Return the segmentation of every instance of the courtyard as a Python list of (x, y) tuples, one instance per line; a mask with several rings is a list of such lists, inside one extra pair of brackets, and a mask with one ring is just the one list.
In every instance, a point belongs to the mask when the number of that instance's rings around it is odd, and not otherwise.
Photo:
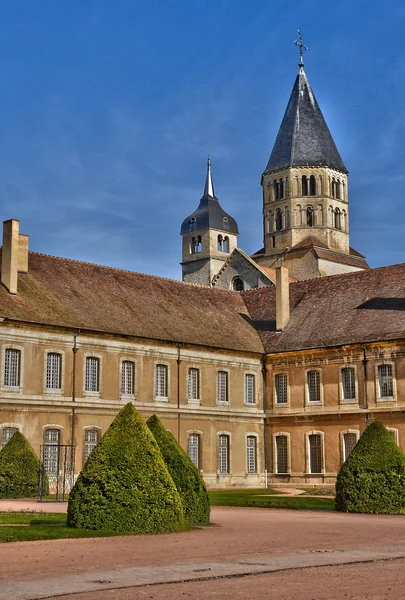
[(21, 542), (0, 545), (0, 600), (52, 598), (83, 600), (106, 600), (186, 598), (273, 598), (295, 600), (353, 598), (357, 600), (391, 598), (402, 598), (405, 581), (405, 520), (403, 516), (343, 514), (325, 511), (312, 511), (214, 506), (212, 510), (211, 525), (200, 529), (171, 534), (126, 536)]

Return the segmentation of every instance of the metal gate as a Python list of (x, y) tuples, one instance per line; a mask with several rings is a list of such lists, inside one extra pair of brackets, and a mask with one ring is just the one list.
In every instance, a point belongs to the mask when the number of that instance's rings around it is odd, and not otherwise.
[[(49, 501), (66, 501), (73, 486), (74, 482), (74, 471), (75, 447), (71, 445), (63, 445), (49, 443), (41, 446), (40, 451), (40, 465), (39, 474), (38, 501), (42, 502)], [(49, 490), (47, 484), (47, 480), (49, 484)]]

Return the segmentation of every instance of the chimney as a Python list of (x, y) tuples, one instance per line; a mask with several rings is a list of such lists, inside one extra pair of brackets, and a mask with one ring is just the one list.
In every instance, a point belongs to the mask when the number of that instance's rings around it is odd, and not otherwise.
[(11, 294), (17, 294), (17, 278), (18, 272), (28, 273), (28, 236), (19, 234), (19, 220), (11, 219), (3, 222), (3, 238), (2, 257), (1, 282)]
[(283, 330), (285, 326), (288, 322), (290, 317), (289, 292), (289, 283), (288, 268), (281, 266), (276, 268), (276, 330), (279, 331)]

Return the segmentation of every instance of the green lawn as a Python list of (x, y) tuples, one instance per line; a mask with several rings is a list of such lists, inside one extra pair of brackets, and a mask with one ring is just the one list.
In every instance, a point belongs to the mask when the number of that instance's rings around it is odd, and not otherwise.
[(229, 506), (250, 507), (273, 508), (281, 508), (311, 510), (334, 510), (334, 498), (313, 498), (302, 496), (274, 496), (281, 492), (270, 489), (235, 489), (233, 490), (209, 491), (211, 506)]

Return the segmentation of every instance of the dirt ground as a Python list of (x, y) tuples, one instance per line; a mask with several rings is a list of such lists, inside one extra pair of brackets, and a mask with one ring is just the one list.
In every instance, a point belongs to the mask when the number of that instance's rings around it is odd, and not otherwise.
[[(111, 600), (184, 598), (205, 599), (273, 598), (295, 600), (351, 598), (360, 599), (405, 598), (405, 516), (351, 515), (325, 512), (213, 507), (211, 526), (188, 532), (162, 535), (24, 542), (0, 545), (0, 598), (16, 600), (48, 597), (75, 600)], [(169, 573), (191, 562), (199, 577), (206, 576), (206, 580), (131, 587), (131, 574), (127, 578), (126, 589), (94, 591), (81, 590), (77, 577), (84, 579), (93, 573), (102, 588), (104, 572), (128, 572), (136, 567), (148, 582), (160, 570)], [(269, 560), (282, 563), (288, 570), (242, 577), (210, 578), (209, 568), (197, 569), (199, 563), (220, 565), (226, 575), (227, 564), (254, 565), (269, 564)], [(344, 562), (333, 566), (299, 567), (307, 558), (328, 564), (329, 559)], [(375, 562), (379, 548), (392, 553), (389, 560)], [(75, 595), (65, 596), (70, 577), (75, 578)], [(51, 584), (47, 594), (38, 595), (48, 580)], [(132, 585), (140, 585), (138, 579)], [(61, 581), (60, 590), (56, 584)]]

